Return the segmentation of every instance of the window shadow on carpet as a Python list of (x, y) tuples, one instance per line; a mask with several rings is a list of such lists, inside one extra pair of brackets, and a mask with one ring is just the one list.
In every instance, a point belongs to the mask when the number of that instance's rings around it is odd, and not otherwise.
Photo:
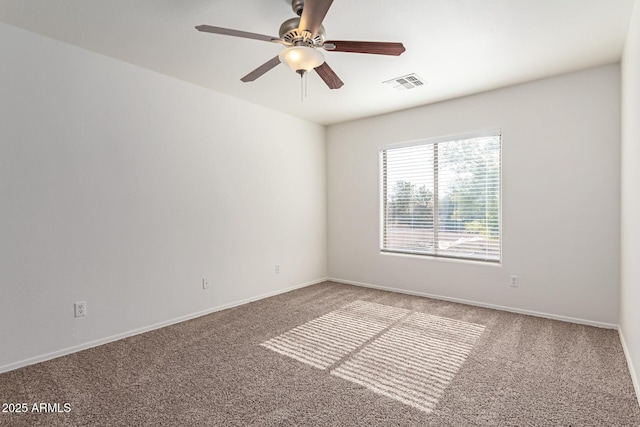
[(390, 306), (358, 300), (292, 329), (261, 344), (264, 347), (319, 369), (326, 370), (332, 375), (361, 385), (374, 392), (394, 399), (428, 413), (432, 411), (468, 356), (476, 342), (485, 330), (485, 326)]

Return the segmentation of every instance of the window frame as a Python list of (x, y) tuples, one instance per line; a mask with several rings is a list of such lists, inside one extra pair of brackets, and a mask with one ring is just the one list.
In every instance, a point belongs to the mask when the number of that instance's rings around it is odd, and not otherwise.
[[(379, 201), (378, 207), (379, 211), (379, 254), (384, 255), (411, 257), (423, 259), (468, 262), (486, 265), (502, 265), (503, 259), (503, 241), (504, 237), (502, 207), (503, 203), (503, 140), (504, 134), (502, 128), (490, 128), (492, 129), (428, 138), (381, 145), (378, 149), (379, 168), (378, 172), (379, 182), (379, 189), (378, 193)], [(385, 184), (385, 161), (386, 151), (391, 150), (426, 145), (435, 145), (441, 143), (487, 137), (498, 137), (499, 147), (498, 208), (499, 246), (499, 255), (498, 259), (491, 258), (469, 257), (412, 251), (397, 250), (385, 248), (385, 240), (386, 234), (385, 219), (388, 197), (388, 191)], [(436, 192), (434, 190), (434, 212), (438, 207), (438, 202), (435, 197)], [(437, 233), (435, 219), (434, 220), (434, 233)]]

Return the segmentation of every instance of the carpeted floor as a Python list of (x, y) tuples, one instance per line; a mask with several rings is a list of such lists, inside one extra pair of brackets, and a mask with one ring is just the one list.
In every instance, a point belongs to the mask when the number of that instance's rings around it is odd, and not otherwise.
[[(0, 413), (0, 425), (21, 426), (116, 426), (159, 425), (241, 426), (640, 426), (640, 411), (617, 332), (442, 301), (332, 283), (322, 283), (0, 375), (0, 403), (27, 403), (28, 413)], [(34, 404), (45, 413), (31, 412)]]

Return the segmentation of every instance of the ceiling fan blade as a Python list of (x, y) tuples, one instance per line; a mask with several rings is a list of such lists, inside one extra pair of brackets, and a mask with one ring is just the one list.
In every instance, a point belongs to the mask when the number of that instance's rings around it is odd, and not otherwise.
[(329, 9), (332, 4), (333, 0), (306, 0), (299, 23), (299, 30), (311, 32), (313, 38), (315, 37)]
[(237, 30), (218, 27), (207, 25), (200, 25), (195, 27), (198, 31), (211, 33), (244, 38), (266, 41), (271, 42), (279, 42), (282, 40), (280, 38), (265, 35), (248, 32)]
[(280, 60), (278, 56), (276, 56), (260, 66), (245, 76), (241, 78), (241, 81), (246, 82), (250, 82), (255, 80), (279, 64), (280, 64)]
[(323, 46), (323, 48), (329, 51), (361, 53), (370, 54), (389, 55), (398, 56), (403, 53), (405, 49), (402, 43), (392, 42), (377, 42), (355, 41), (326, 41)]
[(335, 73), (331, 67), (325, 62), (314, 69), (317, 73), (327, 85), (331, 89), (338, 89), (343, 86), (344, 83), (342, 81)]

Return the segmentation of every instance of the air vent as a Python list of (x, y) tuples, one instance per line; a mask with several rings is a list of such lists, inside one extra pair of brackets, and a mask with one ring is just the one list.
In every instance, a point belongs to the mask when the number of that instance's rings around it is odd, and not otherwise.
[(399, 77), (383, 82), (385, 84), (393, 88), (398, 91), (402, 91), (411, 89), (422, 86), (426, 84), (420, 77), (415, 74), (410, 74), (403, 76)]

